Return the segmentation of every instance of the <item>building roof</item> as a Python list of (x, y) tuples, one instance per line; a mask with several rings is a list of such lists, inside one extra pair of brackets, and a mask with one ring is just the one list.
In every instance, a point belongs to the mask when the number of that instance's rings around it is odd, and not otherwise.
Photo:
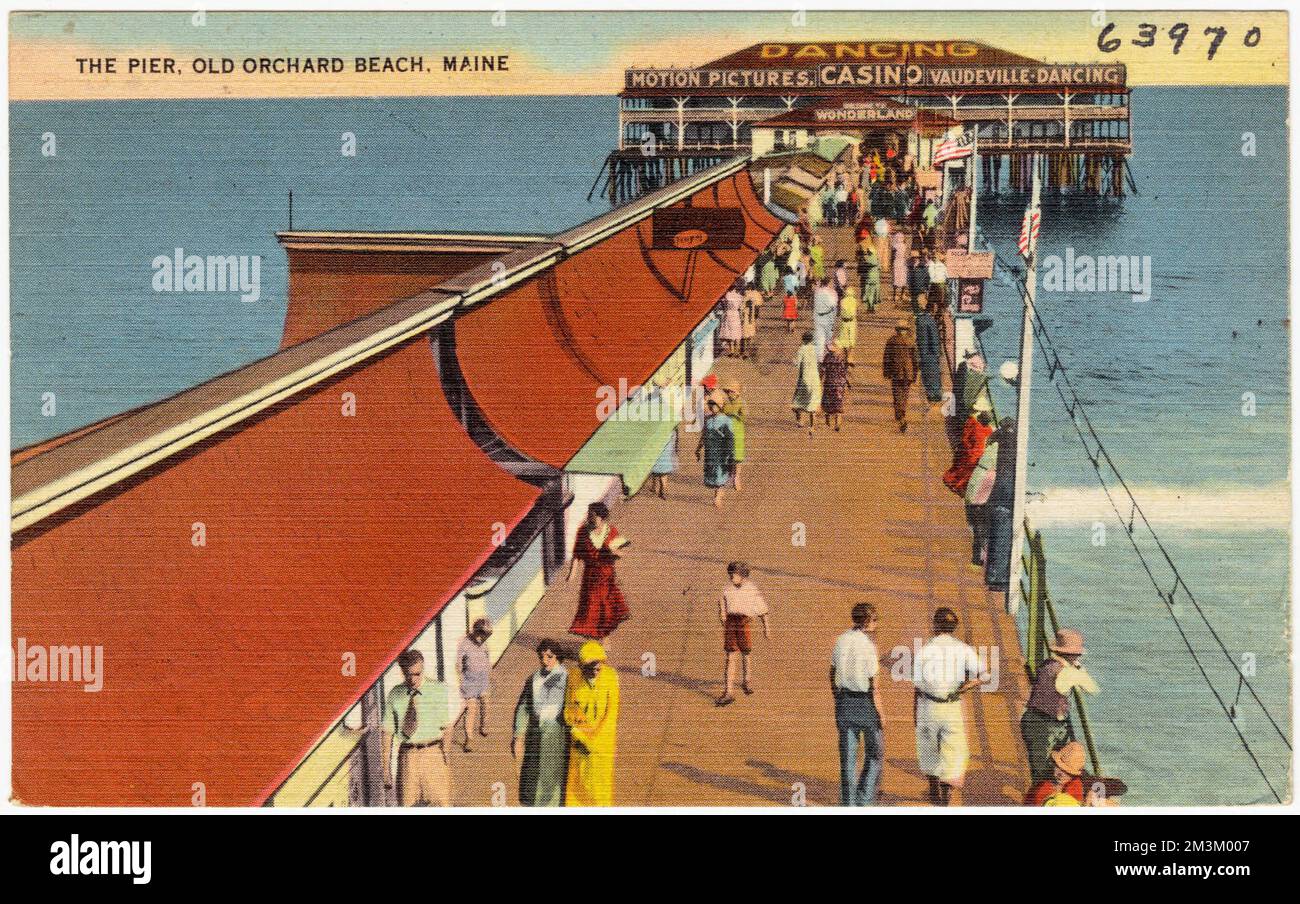
[[(261, 802), (487, 560), (496, 523), (512, 528), (531, 509), (540, 491), (502, 471), (467, 435), (443, 397), (429, 339), (422, 334), (361, 367), (315, 387), (274, 412), (116, 491), (87, 512), (48, 523), (13, 550), (12, 632), (26, 642), (103, 648), (102, 690), (88, 694), (78, 682), (17, 683), (13, 689), (13, 791), (18, 800), (31, 805), (121, 805), (188, 806), (200, 782), (208, 805), (247, 806)], [(356, 398), (356, 417), (341, 416), (343, 392)], [(203, 544), (192, 540), (202, 524)]]
[(683, 205), (698, 208), (739, 208), (745, 215), (744, 241), (736, 249), (700, 251), (654, 247), (651, 222), (645, 221), (621, 231), (580, 255), (570, 258), (456, 321), (456, 341), (461, 369), (473, 397), (498, 435), (523, 454), (562, 469), (602, 424), (597, 407), (603, 392), (642, 385), (711, 309), (733, 281), (744, 271), (783, 224), (765, 210), (754, 192), (748, 172), (741, 171), (686, 200)]
[[(396, 657), (488, 560), (495, 535), (520, 523), (540, 497), (537, 488), (508, 474), (471, 439), (446, 400), (428, 333), (463, 310), (460, 353), (476, 399), (503, 436), (545, 461), (567, 461), (597, 428), (595, 386), (622, 375), (641, 383), (689, 332), (780, 225), (759, 203), (739, 157), (492, 262), (183, 393), (13, 456), (12, 630), (28, 646), (102, 647), (105, 673), (98, 693), (68, 681), (17, 682), (13, 689), (13, 794), (27, 805), (190, 805), (200, 782), (208, 805), (245, 806), (263, 802)], [(721, 250), (661, 249), (652, 239), (663, 210), (743, 207), (743, 242)], [(357, 407), (353, 418), (341, 410), (350, 397)]]

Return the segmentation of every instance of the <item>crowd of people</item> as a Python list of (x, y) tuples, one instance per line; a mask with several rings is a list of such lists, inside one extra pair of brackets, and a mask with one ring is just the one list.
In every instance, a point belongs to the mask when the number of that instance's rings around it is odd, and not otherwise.
[[(917, 764), (927, 781), (929, 802), (935, 806), (950, 806), (963, 787), (970, 758), (962, 696), (991, 683), (992, 675), (977, 650), (955, 637), (961, 621), (953, 609), (939, 606), (933, 613), (930, 638), (919, 648), (906, 677), (913, 689), (913, 721)], [(1022, 802), (1027, 806), (1113, 806), (1122, 784), (1087, 774), (1085, 748), (1075, 739), (1070, 716), (1070, 694), (1076, 691), (1097, 693), (1097, 684), (1080, 662), (1084, 654), (1082, 633), (1062, 628), (1048, 646), (1051, 658), (1037, 670), (1020, 726), (1032, 780)], [(851, 609), (852, 627), (839, 636), (832, 651), (830, 674), (840, 752), (840, 797), (842, 806), (870, 806), (876, 804), (883, 762), (885, 724), (880, 697), (881, 677), (894, 671), (883, 669), (875, 640), (879, 620), (875, 607), (862, 602)]]
[[(525, 680), (515, 707), (510, 750), (519, 765), (518, 801), (525, 806), (609, 806), (613, 805), (614, 763), (619, 706), (618, 672), (608, 664), (605, 646), (591, 639), (579, 647), (575, 669), (564, 668), (565, 646), (545, 638), (536, 647), (539, 668)], [(425, 676), (424, 656), (417, 649), (407, 649), (398, 659), (404, 681), (389, 692), (386, 702), (383, 739), (385, 783), (402, 806), (452, 806), (448, 751), (456, 725), (462, 725), (467, 736), (473, 715), (469, 707), (470, 698), (486, 703), (490, 669), (462, 671), (463, 654), (458, 653), (459, 693), (466, 707), (460, 719), (451, 716), (446, 685)], [(471, 634), (491, 631), (485, 620), (477, 621)], [(393, 745), (397, 743), (396, 770), (391, 765)], [(479, 722), (478, 733), (487, 738), (486, 724)]]
[[(911, 315), (899, 317), (883, 351), (882, 373), (891, 386), (896, 425), (905, 434), (912, 387), (919, 381), (931, 408), (943, 401), (948, 276), (941, 252), (945, 238), (966, 229), (969, 192), (958, 190), (945, 210), (933, 195), (917, 191), (913, 176), (879, 164), (874, 162), (869, 198), (842, 173), (825, 184), (800, 220), (789, 247), (804, 242), (821, 247), (814, 225), (852, 226), (856, 242), (857, 290), (849, 283), (847, 261), (837, 261), (830, 279), (813, 279), (807, 297), (813, 320), (794, 359), (795, 387), (792, 404), (797, 425), (813, 430), (819, 406), (836, 429), (841, 427), (845, 388), (850, 387), (859, 305), (873, 313), (881, 302), (882, 259), (888, 255), (890, 301)], [(1015, 472), (1016, 428), (1011, 417), (995, 423), (982, 357), (971, 355), (955, 370), (952, 421), (956, 430), (953, 464), (943, 476), (944, 484), (963, 497), (972, 536), (972, 565), (984, 569), (987, 589), (1005, 593), (1009, 581)], [(962, 786), (969, 757), (961, 697), (990, 681), (974, 649), (954, 637), (960, 621), (953, 610), (940, 607), (933, 615), (932, 637), (919, 651), (912, 676), (917, 763), (927, 779), (930, 803), (946, 807)], [(1096, 692), (1096, 685), (1077, 661), (1082, 654), (1082, 636), (1066, 628), (1049, 647), (1052, 658), (1039, 672), (1021, 726), (1033, 778), (1025, 804), (1098, 805), (1108, 802), (1099, 782), (1083, 794), (1084, 755), (1068, 719), (1071, 691)], [(879, 659), (871, 638), (878, 620), (874, 607), (864, 603), (852, 610), (853, 627), (837, 640), (831, 670), (841, 761), (841, 802), (846, 806), (874, 804), (879, 783), (884, 728), (879, 701)], [(801, 306), (799, 296), (786, 299), (785, 314), (790, 330)], [(794, 268), (794, 289), (799, 290), (800, 268)]]
[[(838, 433), (855, 376), (859, 317), (876, 312), (887, 294), (900, 313), (882, 354), (882, 376), (891, 386), (896, 427), (906, 433), (911, 389), (919, 381), (932, 409), (942, 401), (948, 280), (938, 242), (962, 218), (919, 189), (905, 159), (883, 160), (875, 153), (834, 170), (811, 203), (725, 294), (719, 305), (718, 357), (743, 359), (755, 357), (761, 310), (774, 305), (791, 333), (805, 312), (808, 320), (792, 362), (795, 384), (791, 404), (797, 427), (813, 435), (819, 420)], [(572, 648), (548, 638), (537, 643), (538, 668), (524, 680), (515, 706), (510, 751), (519, 765), (518, 801), (527, 806), (606, 806), (612, 804), (619, 703), (619, 674), (607, 661), (610, 635), (631, 615), (615, 571), (629, 544), (612, 523), (608, 507), (597, 501), (578, 530), (567, 580), (583, 572), (570, 633), (581, 638), (573, 668), (564, 666)], [(402, 805), (450, 803), (447, 749), (459, 724), (462, 750), (472, 752), (472, 734), (487, 738), (491, 623), (479, 618), (457, 647), (455, 671), (464, 711), (452, 723), (445, 690), (425, 676), (421, 653), (409, 649), (398, 658), (405, 680), (388, 694), (385, 716), (385, 773)], [(1005, 591), (1008, 580), (1014, 488), (1015, 421), (995, 422), (983, 359), (974, 354), (964, 360), (953, 375), (953, 461), (942, 482), (963, 499), (972, 537), (971, 564), (984, 569), (987, 588)], [(947, 806), (961, 793), (969, 760), (962, 698), (992, 680), (979, 654), (957, 637), (961, 619), (951, 608), (940, 607), (931, 614), (931, 637), (919, 648), (910, 672), (918, 770), (926, 776), (930, 803)], [(1032, 775), (1026, 805), (1068, 806), (1106, 803), (1105, 788), (1086, 775), (1084, 750), (1074, 737), (1068, 710), (1072, 692), (1096, 693), (1096, 685), (1081, 664), (1083, 635), (1063, 628), (1049, 646), (1051, 658), (1038, 669), (1020, 727)], [(880, 701), (881, 662), (874, 639), (880, 617), (872, 605), (860, 602), (851, 611), (852, 626), (835, 640), (829, 674), (840, 755), (840, 801), (845, 806), (870, 806), (878, 800), (886, 728)], [(715, 507), (721, 507), (727, 490), (742, 490), (748, 410), (738, 378), (703, 377), (699, 437), (694, 450)], [(714, 703), (723, 708), (756, 691), (751, 678), (755, 623), (770, 637), (770, 609), (744, 561), (732, 561), (717, 599), (722, 645), (722, 691)], [(677, 468), (679, 435), (675, 430), (650, 472), (650, 493), (665, 499), (665, 478)], [(854, 260), (827, 260), (825, 227), (852, 229)], [(387, 757), (395, 740), (398, 748), (395, 781)]]

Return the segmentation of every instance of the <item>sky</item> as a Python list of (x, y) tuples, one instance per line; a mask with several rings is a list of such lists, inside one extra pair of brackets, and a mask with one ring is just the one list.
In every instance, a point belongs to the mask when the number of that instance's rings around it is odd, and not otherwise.
[[(1284, 12), (1185, 11), (1094, 11), (730, 12), (644, 11), (596, 12), (482, 12), (139, 12), (61, 12), (15, 13), (10, 16), (10, 95), (12, 100), (518, 94), (617, 94), (625, 67), (695, 66), (763, 41), (968, 39), (1055, 63), (1122, 62), (1128, 66), (1129, 84), (1285, 84), (1288, 80), (1287, 18)], [(244, 58), (343, 57), (347, 69), (339, 74), (245, 74), (241, 69)], [(355, 57), (423, 56), (426, 71), (388, 74), (353, 71)], [(444, 73), (443, 55), (509, 55), (508, 71)], [(175, 59), (176, 72), (152, 74), (128, 71), (130, 59)], [(231, 58), (237, 70), (229, 75), (194, 72), (193, 60)], [(117, 57), (117, 73), (83, 73), (77, 59)], [(1109, 21), (1122, 45), (1112, 54), (1098, 49), (1099, 31)], [(1207, 59), (1207, 27), (1227, 29), (1213, 60)], [(1135, 46), (1141, 22), (1158, 26), (1154, 47)], [(1177, 55), (1167, 30), (1180, 21), (1189, 27)], [(1251, 27), (1258, 27), (1258, 42), (1251, 48), (1244, 43)]]

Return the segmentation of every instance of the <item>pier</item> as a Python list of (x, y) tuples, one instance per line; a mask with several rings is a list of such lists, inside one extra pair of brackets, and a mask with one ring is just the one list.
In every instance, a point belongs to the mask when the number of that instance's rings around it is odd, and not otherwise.
[[(831, 648), (855, 602), (871, 602), (881, 613), (876, 642), (882, 658), (885, 749), (881, 805), (926, 805), (927, 781), (916, 765), (911, 682), (888, 680), (889, 651), (927, 640), (933, 609), (948, 605), (962, 618), (958, 637), (977, 648), (997, 648), (1000, 685), (996, 692), (968, 694), (966, 715), (971, 757), (963, 805), (1019, 805), (1029, 777), (1017, 725), (1026, 692), (1024, 661), (1014, 618), (1004, 613), (1001, 594), (985, 591), (982, 571), (968, 565), (970, 540), (961, 502), (939, 479), (952, 458), (940, 410), (930, 409), (918, 387), (912, 394), (908, 433), (900, 434), (893, 422), (890, 389), (879, 373), (883, 346), (902, 311), (885, 302), (874, 315), (861, 311), (857, 361), (840, 434), (820, 425), (813, 438), (795, 426), (789, 405), (793, 382), (791, 363), (809, 312), (789, 335), (776, 309), (763, 311), (756, 359), (719, 359), (714, 371), (740, 379), (749, 410), (744, 489), (715, 510), (692, 453), (698, 434), (681, 431), (680, 469), (668, 480), (667, 501), (644, 490), (612, 509), (612, 520), (632, 543), (618, 571), (633, 616), (610, 637), (611, 662), (619, 671), (622, 696), (616, 767), (616, 805), (833, 806), (839, 802), (837, 737), (827, 673)], [(499, 781), (514, 799), (517, 766), (508, 754), (514, 703), (525, 678), (538, 667), (534, 647), (543, 636), (577, 647), (568, 629), (577, 601), (577, 582), (552, 586), (494, 669), (488, 739), (476, 738), (471, 755), (452, 749), (455, 803), (466, 806), (488, 806)], [(745, 560), (772, 609), (772, 640), (754, 635), (754, 693), (721, 710), (713, 704), (722, 687), (722, 634), (716, 611), (729, 560)], [(852, 259), (851, 229), (821, 229), (829, 259)], [(806, 526), (806, 547), (791, 545), (793, 523)], [(642, 674), (651, 655), (654, 675)]]
[[(634, 615), (610, 640), (624, 689), (614, 802), (631, 805), (833, 805), (838, 797), (838, 756), (828, 671), (830, 650), (856, 602), (872, 602), (880, 615), (882, 676), (886, 752), (881, 803), (922, 804), (927, 782), (916, 766), (908, 665), (892, 654), (925, 640), (935, 607), (955, 609), (963, 641), (996, 655), (997, 689), (966, 697), (972, 760), (962, 804), (1018, 804), (1028, 779), (1016, 725), (1026, 687), (1015, 623), (969, 561), (969, 536), (961, 504), (940, 482), (952, 455), (942, 415), (913, 392), (911, 430), (898, 434), (879, 364), (898, 309), (862, 310), (856, 370), (842, 433), (796, 429), (789, 407), (795, 339), (769, 304), (753, 360), (713, 359), (712, 306), (784, 225), (762, 205), (743, 156), (688, 177), (554, 236), (429, 233), (282, 233), (292, 272), (283, 350), (184, 393), (14, 454), (14, 631), (104, 642), (126, 669), (99, 695), (54, 686), (15, 693), (15, 794), (26, 803), (190, 804), (197, 793), (210, 805), (392, 806), (378, 769), (382, 702), (398, 681), (396, 654), (414, 646), (457, 702), (451, 650), (477, 616), (494, 618), (492, 735), (469, 754), (451, 752), (455, 803), (483, 805), (514, 800), (508, 721), (540, 636), (566, 643), (577, 590), (561, 576), (586, 504), (631, 489), (613, 519), (634, 544), (619, 573)], [(592, 403), (602, 385), (696, 384), (709, 369), (741, 380), (751, 412), (745, 489), (714, 510), (695, 468), (692, 434), (682, 429), (681, 466), (663, 500), (636, 492), (664, 434), (600, 420)], [(729, 560), (746, 560), (773, 609), (772, 641), (756, 640), (755, 694), (716, 709), (723, 659), (717, 600)], [(685, 216), (707, 228), (705, 252), (655, 237)], [(849, 228), (822, 228), (828, 261), (853, 258)], [(88, 752), (70, 757), (62, 740), (75, 731), (93, 740)], [(526, 342), (527, 354), (502, 356), (501, 338)], [(636, 303), (609, 305), (611, 287)], [(177, 718), (195, 727), (178, 738)]]

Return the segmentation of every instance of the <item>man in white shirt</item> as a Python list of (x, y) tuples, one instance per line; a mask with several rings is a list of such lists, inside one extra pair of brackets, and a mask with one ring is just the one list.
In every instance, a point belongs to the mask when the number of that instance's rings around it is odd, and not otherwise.
[[(833, 650), (830, 680), (835, 701), (836, 724), (839, 737), (841, 772), (841, 802), (843, 806), (874, 806), (883, 762), (883, 725), (878, 689), (879, 661), (876, 647), (870, 635), (875, 631), (877, 622), (876, 609), (868, 603), (853, 606), (851, 615), (854, 627), (838, 637)], [(856, 766), (859, 742), (863, 746), (863, 764), (860, 774)]]
[(934, 635), (919, 651), (913, 664), (914, 710), (918, 764), (928, 778), (930, 803), (937, 806), (946, 806), (950, 803), (953, 791), (962, 787), (969, 756), (961, 698), (963, 693), (992, 679), (984, 672), (977, 651), (953, 636), (960, 620), (954, 611), (945, 607), (937, 609), (933, 618)]
[(946, 284), (948, 279), (948, 272), (942, 254), (936, 254), (928, 263), (932, 286), (941, 286), (946, 288)]
[(816, 353), (819, 363), (824, 356), (826, 348), (835, 336), (839, 314), (839, 296), (831, 284), (831, 279), (823, 278), (814, 290), (812, 300)]

